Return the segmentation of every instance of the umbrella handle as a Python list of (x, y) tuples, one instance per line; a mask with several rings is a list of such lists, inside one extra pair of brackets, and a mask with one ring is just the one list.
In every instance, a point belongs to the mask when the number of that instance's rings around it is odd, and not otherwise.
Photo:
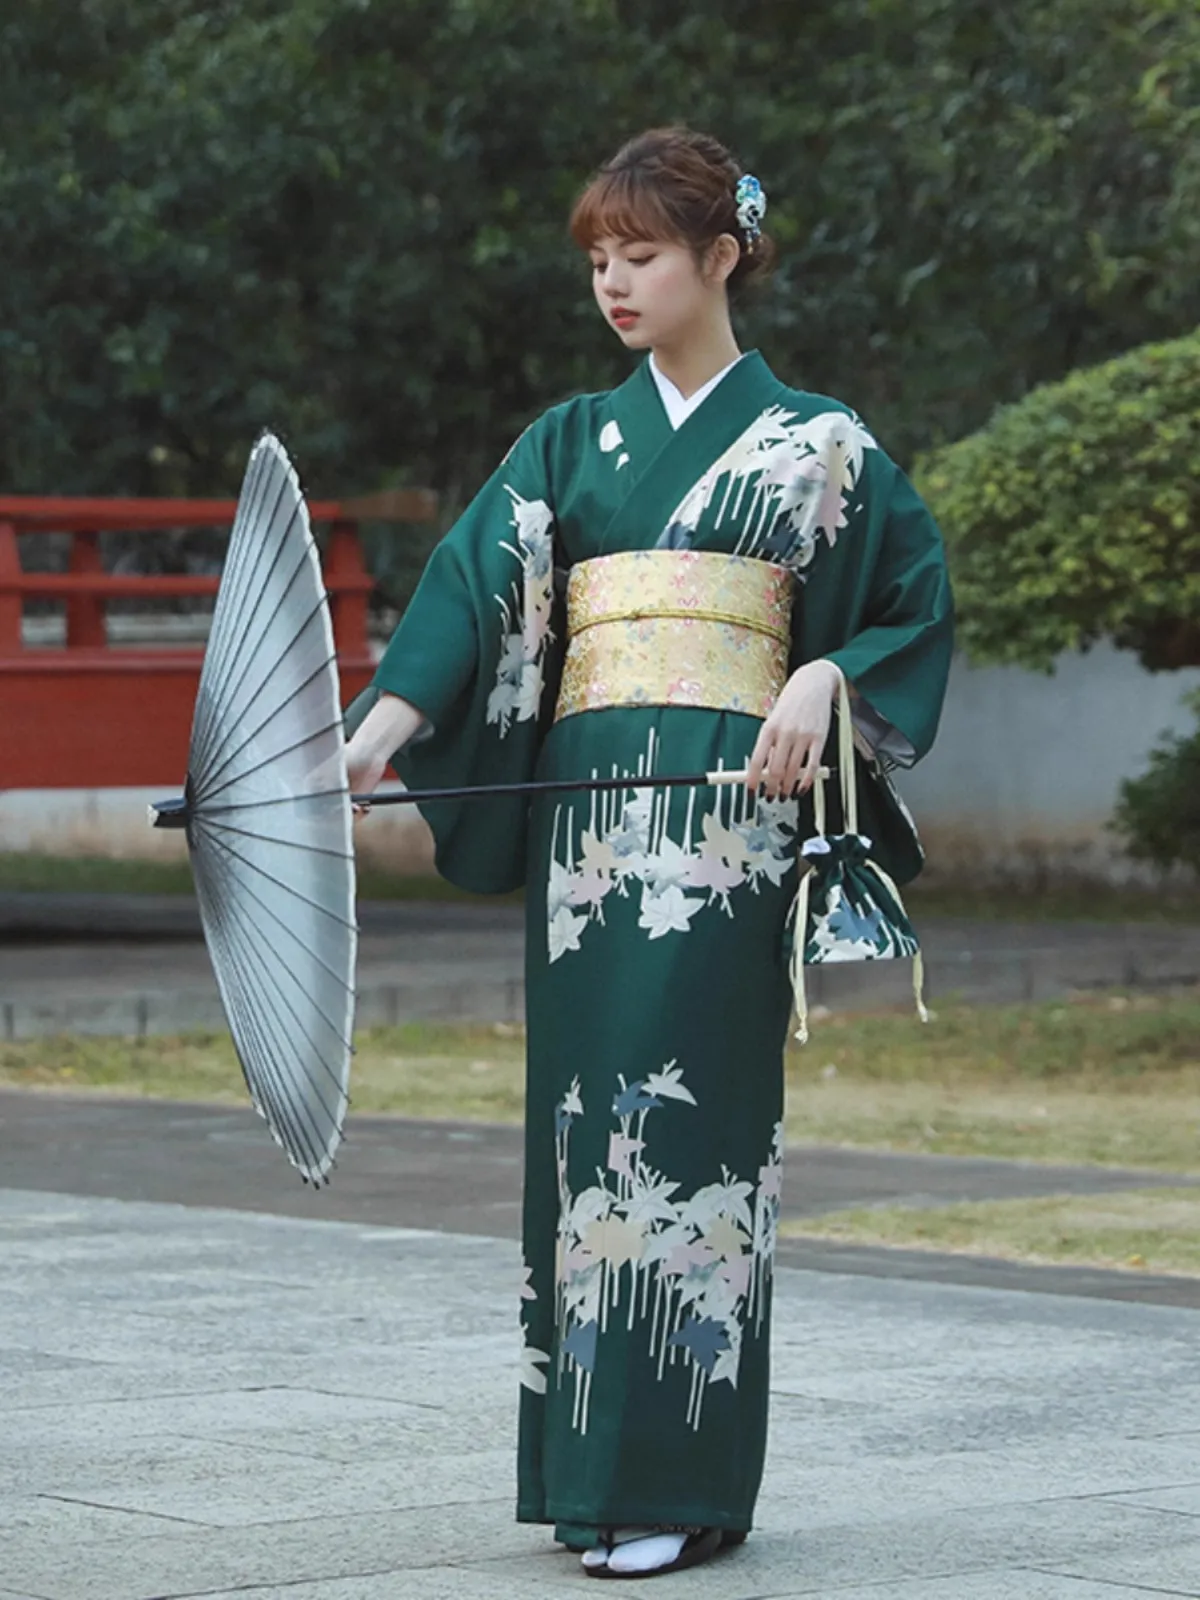
[[(429, 801), (531, 796), (542, 793), (582, 791), (625, 791), (643, 788), (698, 787), (707, 785), (721, 787), (745, 784), (747, 777), (747, 768), (690, 774), (549, 781), (440, 789), (415, 790), (403, 789), (349, 797), (352, 804), (365, 810), (378, 805), (412, 804)], [(149, 808), (150, 826), (166, 829), (185, 829), (191, 816), (187, 799), (180, 797), (152, 804)], [(833, 769), (823, 766), (817, 769), (817, 781), (831, 777)]]
[[(352, 804), (365, 810), (375, 806), (479, 798), (521, 797), (547, 793), (579, 791), (625, 791), (643, 788), (658, 788), (745, 785), (748, 774), (747, 768), (690, 774), (556, 780), (524, 783), (486, 785), (460, 788), (414, 790), (404, 789), (350, 796)], [(823, 781), (832, 775), (833, 769), (823, 766), (817, 769), (817, 780)]]

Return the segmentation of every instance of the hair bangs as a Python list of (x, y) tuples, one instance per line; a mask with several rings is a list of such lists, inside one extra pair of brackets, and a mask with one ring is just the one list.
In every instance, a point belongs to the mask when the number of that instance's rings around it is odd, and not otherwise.
[(672, 221), (659, 188), (637, 169), (627, 169), (601, 172), (594, 177), (579, 197), (571, 214), (569, 230), (574, 241), (582, 250), (589, 250), (602, 238), (615, 238), (627, 243), (641, 241), (677, 241), (681, 231)]

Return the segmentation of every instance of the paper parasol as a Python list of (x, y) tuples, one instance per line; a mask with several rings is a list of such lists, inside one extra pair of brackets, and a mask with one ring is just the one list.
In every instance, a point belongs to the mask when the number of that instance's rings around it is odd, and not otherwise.
[[(348, 1097), (354, 1014), (357, 940), (351, 810), (338, 674), (327, 598), (300, 484), (280, 442), (267, 432), (253, 448), (243, 483), (199, 685), (184, 796), (152, 807), (154, 826), (186, 829), (203, 930), (227, 1019), (253, 1103), (294, 1166), (313, 1184), (327, 1182), (341, 1138)], [(745, 771), (722, 771), (548, 781), (357, 796), (373, 805), (574, 790), (613, 790), (743, 783)]]
[(185, 826), (204, 933), (226, 1016), (253, 1103), (294, 1166), (312, 1183), (326, 1182), (340, 1139), (348, 1099), (357, 940), (351, 810), (345, 775), (344, 740), (332, 630), (317, 552), (297, 478), (278, 439), (265, 433), (249, 458), (219, 592), (195, 706), (184, 800), (155, 807), (156, 826)]

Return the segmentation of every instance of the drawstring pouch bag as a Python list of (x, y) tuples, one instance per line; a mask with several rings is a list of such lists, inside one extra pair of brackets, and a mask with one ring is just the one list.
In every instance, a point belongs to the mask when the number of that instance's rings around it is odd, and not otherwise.
[(791, 974), (798, 1025), (796, 1037), (802, 1045), (808, 1041), (808, 1013), (804, 966), (866, 960), (913, 959), (913, 986), (918, 1014), (923, 1022), (930, 1018), (923, 999), (923, 962), (919, 942), (904, 907), (897, 885), (872, 856), (872, 840), (858, 832), (857, 772), (848, 688), (842, 677), (838, 705), (838, 770), (845, 833), (827, 834), (824, 778), (818, 777), (813, 787), (815, 833), (800, 846), (801, 879), (793, 908), (794, 920), (791, 959)]

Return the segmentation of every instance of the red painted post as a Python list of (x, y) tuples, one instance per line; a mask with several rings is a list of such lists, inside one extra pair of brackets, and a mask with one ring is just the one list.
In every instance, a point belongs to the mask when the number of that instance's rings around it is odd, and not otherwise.
[(19, 653), (21, 649), (22, 597), (15, 585), (20, 578), (21, 570), (16, 529), (13, 523), (0, 520), (0, 655)]
[[(66, 648), (104, 648), (108, 643), (103, 602), (98, 595), (85, 592), (68, 599), (66, 603)], [(89, 576), (101, 574), (103, 570), (98, 534), (93, 530), (78, 530), (73, 533), (69, 558), (69, 573)]]
[(374, 584), (364, 565), (357, 521), (337, 520), (332, 525), (324, 565), (324, 578), (330, 601), (335, 643), (339, 656), (360, 661), (368, 656), (368, 636), (367, 631), (368, 597)]

